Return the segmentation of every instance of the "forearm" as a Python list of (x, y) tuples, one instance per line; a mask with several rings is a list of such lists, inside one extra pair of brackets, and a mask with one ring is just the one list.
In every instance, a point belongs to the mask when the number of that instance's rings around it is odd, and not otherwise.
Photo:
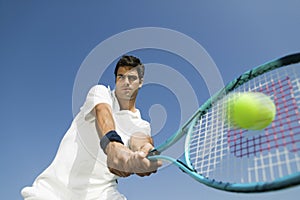
[(95, 112), (99, 138), (101, 138), (107, 133), (110, 131), (115, 130), (115, 125), (111, 109), (109, 105), (104, 103), (102, 103), (95, 106)]
[(112, 113), (111, 108), (108, 104), (102, 103), (98, 104), (95, 108), (98, 133), (99, 138), (101, 142), (100, 143), (101, 148), (103, 149), (104, 153), (107, 153), (106, 148), (111, 145), (114, 150), (114, 145), (111, 144), (115, 143), (119, 143), (123, 145), (123, 142), (121, 138), (115, 131), (115, 124)]
[[(107, 154), (107, 164), (110, 171), (115, 174), (122, 177), (126, 177), (130, 175), (131, 174), (130, 170), (127, 170), (126, 163), (128, 162), (128, 158), (130, 157), (132, 152), (126, 147), (122, 144), (117, 142), (110, 142), (103, 148), (106, 148), (102, 150)], [(96, 117), (96, 125), (98, 134), (100, 141), (109, 132), (115, 130), (115, 123), (113, 117), (111, 108), (108, 104), (102, 103), (95, 106), (94, 110)]]

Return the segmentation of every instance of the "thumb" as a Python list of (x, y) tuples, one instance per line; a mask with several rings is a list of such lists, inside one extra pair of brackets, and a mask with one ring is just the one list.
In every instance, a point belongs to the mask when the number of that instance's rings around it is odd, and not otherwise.
[(138, 151), (137, 153), (140, 158), (145, 158), (146, 157), (146, 153), (142, 151)]

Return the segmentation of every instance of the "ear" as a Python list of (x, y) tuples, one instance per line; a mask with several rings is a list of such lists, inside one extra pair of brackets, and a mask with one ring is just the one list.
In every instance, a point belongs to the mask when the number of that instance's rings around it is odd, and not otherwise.
[(144, 80), (143, 78), (140, 79), (139, 88), (141, 88), (142, 87)]

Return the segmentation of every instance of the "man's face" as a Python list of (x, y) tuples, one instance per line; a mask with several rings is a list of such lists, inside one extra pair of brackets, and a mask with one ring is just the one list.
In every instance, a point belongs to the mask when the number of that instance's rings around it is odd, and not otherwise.
[(116, 88), (115, 93), (116, 91), (116, 96), (121, 100), (127, 100), (134, 99), (137, 95), (138, 90), (142, 85), (142, 79), (139, 78), (137, 70), (135, 68), (128, 66), (119, 67), (119, 68), (117, 72), (116, 83)]

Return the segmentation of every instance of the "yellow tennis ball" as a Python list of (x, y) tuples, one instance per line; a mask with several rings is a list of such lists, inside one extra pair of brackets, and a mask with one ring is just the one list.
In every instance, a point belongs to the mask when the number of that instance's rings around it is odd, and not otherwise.
[(229, 96), (227, 111), (228, 119), (230, 125), (239, 128), (251, 130), (261, 130), (269, 126), (274, 119), (276, 114), (276, 108), (274, 103), (270, 97), (262, 93), (258, 92), (243, 92), (241, 93), (235, 93)]

